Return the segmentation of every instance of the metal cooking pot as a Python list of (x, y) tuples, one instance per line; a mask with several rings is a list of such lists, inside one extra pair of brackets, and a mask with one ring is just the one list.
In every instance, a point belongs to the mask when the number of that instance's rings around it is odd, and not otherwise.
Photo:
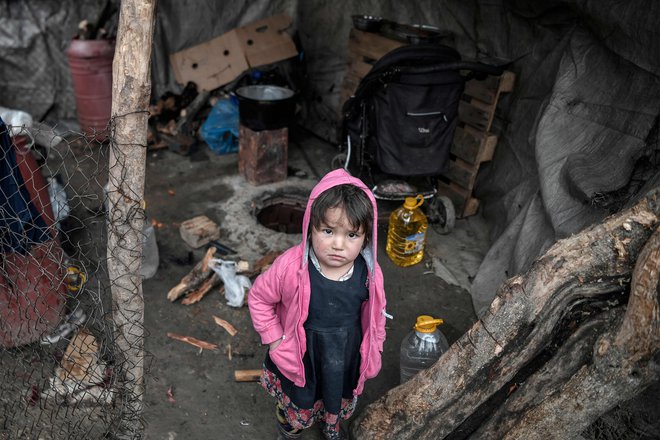
[(353, 24), (355, 28), (362, 31), (371, 32), (377, 33), (383, 21), (382, 17), (373, 16), (369, 15), (353, 15), (352, 18)]
[(292, 123), (295, 110), (295, 93), (290, 89), (283, 87), (271, 85), (251, 85), (238, 88), (235, 92), (239, 103), (239, 120), (241, 124), (255, 131), (279, 129), (288, 126)]

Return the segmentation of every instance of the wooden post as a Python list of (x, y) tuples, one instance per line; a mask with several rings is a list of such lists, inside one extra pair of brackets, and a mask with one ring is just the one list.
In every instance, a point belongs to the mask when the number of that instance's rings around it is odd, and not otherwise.
[(135, 439), (142, 438), (144, 428), (141, 419), (143, 405), (144, 383), (143, 322), (144, 308), (141, 278), (138, 273), (141, 263), (145, 203), (143, 199), (147, 143), (148, 106), (151, 91), (150, 66), (156, 0), (123, 0), (121, 4), (113, 71), (112, 131), (109, 157), (107, 262), (112, 295), (117, 380), (120, 384), (122, 404), (116, 434), (119, 439)]

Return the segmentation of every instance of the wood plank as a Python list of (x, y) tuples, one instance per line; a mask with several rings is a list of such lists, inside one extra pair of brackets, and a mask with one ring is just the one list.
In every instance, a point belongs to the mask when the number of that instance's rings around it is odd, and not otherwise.
[(469, 96), (489, 104), (493, 104), (495, 101), (500, 81), (500, 77), (494, 76), (489, 76), (483, 80), (472, 79), (466, 83), (464, 93)]
[(462, 214), (463, 207), (467, 198), (470, 196), (462, 194), (457, 191), (452, 187), (451, 182), (442, 179), (438, 179), (437, 185), (438, 195), (443, 195), (447, 197), (451, 200), (454, 205), (457, 217), (461, 212)]
[(446, 196), (453, 202), (457, 218), (467, 217), (473, 215), (477, 212), (479, 205), (479, 200), (470, 196), (470, 192), (452, 182), (449, 182), (442, 180), (438, 180), (437, 186), (438, 194)]
[(477, 164), (491, 160), (493, 156), (495, 147), (497, 143), (498, 139), (497, 135), (490, 133), (486, 133), (469, 126), (460, 126), (456, 128), (451, 149), (451, 153), (456, 156), (471, 164)]
[(367, 75), (371, 69), (373, 65), (363, 60), (358, 60), (356, 59), (351, 62), (349, 66), (349, 71), (355, 76), (360, 79)]
[(474, 106), (474, 102), (469, 102), (462, 100), (459, 103), (459, 120), (477, 129), (485, 132), (489, 131), (489, 127), (491, 119), (491, 115), (478, 106)]
[(259, 381), (261, 376), (262, 370), (255, 369), (251, 370), (234, 370), (234, 377), (236, 382), (246, 382)]
[(353, 95), (359, 83), (359, 79), (349, 71), (344, 78), (342, 85), (342, 88), (340, 96), (341, 102), (340, 100), (341, 105), (338, 109), (340, 115), (343, 104), (349, 97)]
[[(478, 156), (475, 163), (481, 163), (486, 162), (492, 160), (494, 153), (496, 147), (498, 142), (498, 136), (492, 133), (488, 132), (487, 133), (483, 133), (483, 137)], [(472, 128), (467, 127), (468, 130)]]
[(186, 244), (195, 249), (200, 247), (212, 241), (220, 238), (220, 227), (213, 221), (205, 215), (201, 215), (188, 219), (181, 223), (179, 230), (181, 237)]
[(515, 80), (516, 74), (510, 71), (505, 71), (500, 77), (500, 82), (498, 86), (498, 93), (508, 93), (512, 92), (515, 84)]
[(462, 218), (471, 216), (476, 214), (477, 213), (480, 202), (478, 199), (471, 197), (466, 200), (466, 201), (462, 212), (460, 216)]
[(373, 33), (360, 31), (354, 28), (350, 30), (349, 41), (349, 50), (373, 60), (377, 60), (387, 53), (394, 49), (405, 45), (405, 43), (399, 42)]
[(344, 78), (344, 86), (348, 89), (350, 89), (352, 93), (360, 82), (360, 78), (355, 75), (354, 73), (349, 70), (346, 74)]
[(468, 96), (475, 98), (488, 104), (496, 104), (500, 94), (513, 91), (515, 80), (515, 73), (508, 71), (504, 71), (502, 75), (498, 76), (489, 76), (483, 80), (472, 79), (466, 83), (464, 93)]
[(448, 169), (443, 175), (451, 181), (456, 183), (462, 187), (470, 190), (473, 188), (475, 179), (479, 168), (479, 164), (473, 165), (466, 162), (459, 158), (450, 158)]

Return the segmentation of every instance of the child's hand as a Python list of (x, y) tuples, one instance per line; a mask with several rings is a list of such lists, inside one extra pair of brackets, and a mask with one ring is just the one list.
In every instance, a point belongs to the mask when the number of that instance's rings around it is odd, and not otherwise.
[(272, 351), (276, 349), (280, 344), (282, 342), (282, 338), (280, 338), (274, 341), (269, 344), (269, 350)]

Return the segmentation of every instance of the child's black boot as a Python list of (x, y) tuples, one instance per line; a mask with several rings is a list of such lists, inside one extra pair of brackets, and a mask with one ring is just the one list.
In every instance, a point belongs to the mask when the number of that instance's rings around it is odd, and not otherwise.
[(285, 414), (284, 409), (277, 405), (276, 406), (276, 414), (278, 430), (278, 440), (288, 440), (301, 439), (302, 435), (302, 429), (294, 429), (289, 423), (286, 418)]
[(348, 436), (341, 430), (339, 424), (334, 426), (323, 423), (321, 430), (323, 435), (326, 440), (348, 440)]

